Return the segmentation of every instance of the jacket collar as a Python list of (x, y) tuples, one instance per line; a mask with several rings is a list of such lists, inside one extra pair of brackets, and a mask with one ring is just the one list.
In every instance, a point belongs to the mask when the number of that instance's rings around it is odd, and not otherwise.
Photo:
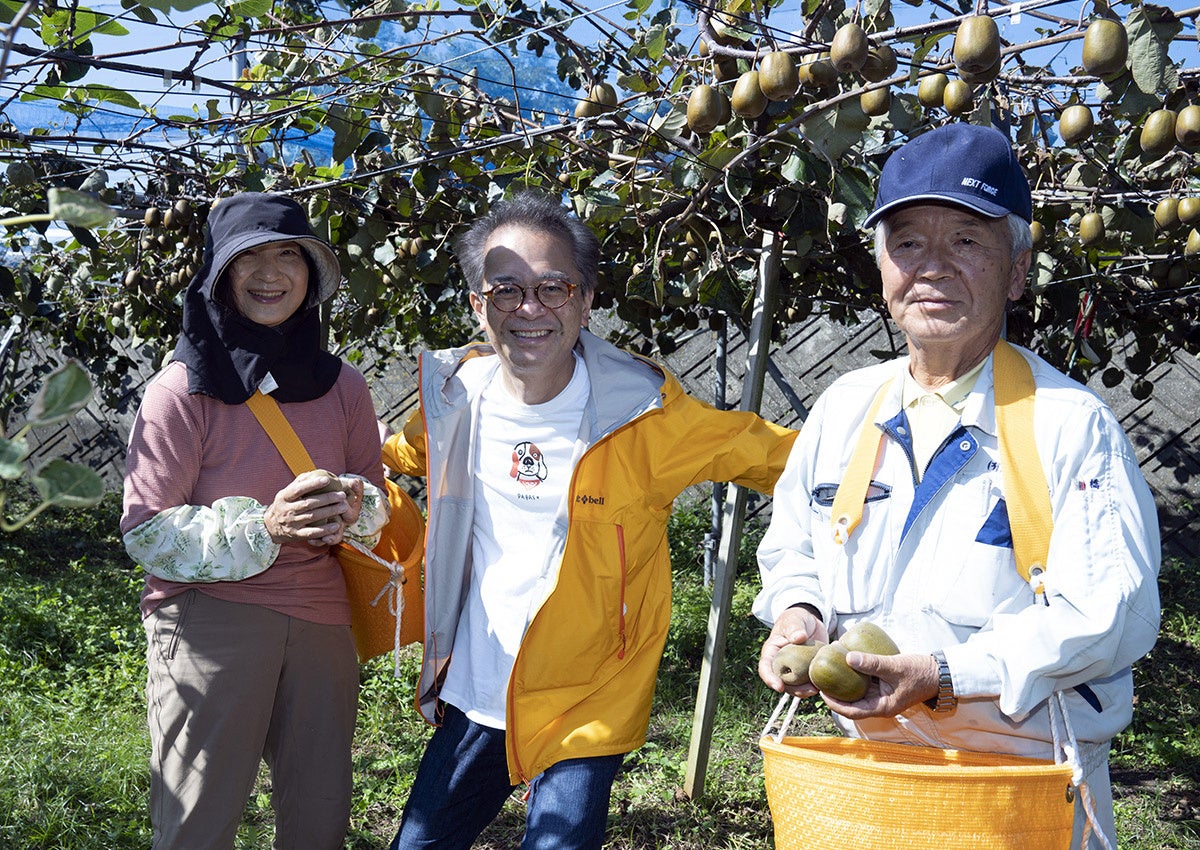
[[(673, 383), (655, 363), (618, 348), (584, 328), (575, 349), (582, 359), (593, 381), (589, 407), (594, 411), (594, 424), (597, 433), (606, 433), (649, 410), (660, 408)], [(479, 372), (464, 380), (461, 365), (474, 357), (495, 357), (495, 349), (489, 343), (476, 343), (467, 346), (423, 353), (421, 359), (422, 380), (427, 388), (423, 402), (427, 416), (435, 418), (461, 408), (476, 398), (494, 374), (494, 370)]]

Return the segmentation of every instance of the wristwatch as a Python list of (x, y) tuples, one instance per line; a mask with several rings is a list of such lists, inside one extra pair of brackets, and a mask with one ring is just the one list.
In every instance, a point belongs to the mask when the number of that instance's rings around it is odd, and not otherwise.
[(926, 701), (927, 706), (936, 713), (948, 712), (955, 707), (958, 702), (954, 692), (951, 674), (944, 654), (941, 650), (931, 653), (938, 667), (938, 692), (936, 696)]

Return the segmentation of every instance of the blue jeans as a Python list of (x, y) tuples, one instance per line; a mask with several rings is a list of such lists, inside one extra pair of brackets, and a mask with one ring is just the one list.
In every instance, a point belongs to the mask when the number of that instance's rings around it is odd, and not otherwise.
[[(391, 850), (467, 850), (500, 811), (515, 786), (509, 783), (504, 731), (474, 723), (455, 707), (444, 704), (443, 722), (431, 738), (419, 767)], [(612, 783), (624, 757), (619, 755), (570, 759), (556, 763), (531, 781), (525, 831), (520, 850), (591, 850), (603, 844)]]

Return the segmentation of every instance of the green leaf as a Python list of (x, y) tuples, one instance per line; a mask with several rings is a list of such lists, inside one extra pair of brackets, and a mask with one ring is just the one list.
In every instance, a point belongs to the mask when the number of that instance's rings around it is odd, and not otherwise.
[(349, 109), (341, 104), (334, 104), (329, 109), (327, 115), (329, 128), (334, 132), (332, 157), (335, 162), (342, 162), (349, 158), (359, 147), (367, 131), (367, 126), (361, 119), (361, 111)]
[(86, 228), (93, 228), (105, 225), (115, 217), (117, 211), (94, 196), (64, 187), (56, 187), (48, 190), (49, 212), (55, 219)]
[(17, 440), (11, 440), (0, 437), (0, 479), (9, 480), (16, 480), (24, 473), (23, 461), (28, 456), (30, 449), (27, 441), (23, 439)]
[(84, 90), (86, 96), (97, 101), (115, 104), (139, 112), (143, 110), (140, 102), (126, 91), (102, 84), (88, 84)]
[(273, 4), (272, 0), (240, 0), (229, 5), (231, 12), (242, 17), (249, 18), (259, 17), (267, 14), (271, 9)]
[(187, 11), (208, 4), (211, 0), (139, 0), (140, 4), (161, 12), (168, 12), (172, 10)]
[(1168, 54), (1168, 47), (1173, 38), (1182, 31), (1183, 23), (1172, 16), (1166, 21), (1151, 21), (1145, 7), (1139, 6), (1131, 10), (1125, 24), (1129, 39), (1129, 59), (1134, 81), (1138, 88), (1148, 94), (1163, 93), (1176, 87), (1178, 83), (1178, 74)]
[(871, 180), (862, 169), (843, 167), (834, 175), (835, 197), (847, 206), (853, 221), (857, 224), (861, 222), (873, 207), (874, 201), (874, 188)]
[(75, 361), (67, 361), (64, 365), (55, 370), (49, 375), (36, 395), (27, 414), (28, 422), (36, 427), (53, 423), (69, 417), (85, 407), (91, 397), (92, 389), (90, 378), (85, 370)]
[(617, 83), (620, 88), (637, 93), (647, 93), (658, 88), (657, 82), (645, 80), (641, 74), (620, 74), (617, 78)]
[(41, 467), (32, 478), (32, 482), (45, 502), (56, 505), (68, 507), (88, 507), (96, 504), (103, 498), (104, 484), (102, 479), (94, 470), (56, 457)]

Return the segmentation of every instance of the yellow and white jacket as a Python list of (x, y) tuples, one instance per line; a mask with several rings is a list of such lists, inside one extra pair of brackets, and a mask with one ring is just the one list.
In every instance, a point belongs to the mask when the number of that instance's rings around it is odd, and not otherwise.
[[(769, 493), (782, 470), (797, 433), (749, 413), (719, 410), (686, 394), (676, 380), (649, 361), (620, 350), (583, 329), (577, 350), (589, 372), (592, 389), (579, 434), (579, 449), (566, 504), (557, 520), (549, 558), (558, 561), (557, 581), (525, 633), (508, 686), (506, 722), (510, 779), (517, 785), (564, 759), (626, 753), (644, 744), (657, 671), (670, 620), (671, 576), (666, 528), (674, 499), (687, 487), (707, 480), (730, 481)], [(425, 644), (417, 699), (425, 719), (436, 723), (438, 691), (443, 672), (452, 659), (454, 637), (470, 581), (474, 432), (482, 386), (467, 386), (457, 369), (465, 357), (495, 355), (489, 345), (422, 354), (420, 378), (421, 405), (402, 432), (385, 441), (384, 464), (401, 473), (427, 476), (428, 504), (425, 574)]]

